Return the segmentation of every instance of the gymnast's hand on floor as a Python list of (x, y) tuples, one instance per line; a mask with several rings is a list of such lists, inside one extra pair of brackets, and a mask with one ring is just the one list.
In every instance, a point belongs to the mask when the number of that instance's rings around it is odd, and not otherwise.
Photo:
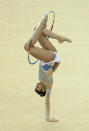
[(46, 120), (49, 122), (57, 122), (59, 121), (54, 118), (47, 118)]
[(63, 43), (65, 41), (71, 43), (72, 42), (71, 39), (63, 37), (62, 37), (58, 39), (59, 43)]

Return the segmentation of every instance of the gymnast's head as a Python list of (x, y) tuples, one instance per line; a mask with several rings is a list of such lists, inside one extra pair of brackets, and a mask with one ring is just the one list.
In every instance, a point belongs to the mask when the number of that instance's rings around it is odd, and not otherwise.
[(35, 90), (35, 92), (41, 96), (42, 97), (46, 95), (46, 89), (43, 83), (39, 82), (40, 83), (37, 83)]

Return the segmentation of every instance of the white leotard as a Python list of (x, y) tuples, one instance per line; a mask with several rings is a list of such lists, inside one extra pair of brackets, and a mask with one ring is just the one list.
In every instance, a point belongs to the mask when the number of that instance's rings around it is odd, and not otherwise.
[(54, 60), (50, 62), (47, 62), (47, 63), (43, 61), (40, 61), (40, 63), (41, 67), (45, 65), (52, 65), (56, 62), (59, 62), (57, 63), (61, 62), (61, 60), (57, 53), (58, 52), (54, 52), (55, 56)]

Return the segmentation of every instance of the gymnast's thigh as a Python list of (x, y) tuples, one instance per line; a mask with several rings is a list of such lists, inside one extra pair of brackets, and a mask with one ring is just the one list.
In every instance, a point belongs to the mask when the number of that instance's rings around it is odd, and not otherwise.
[(54, 53), (49, 51), (42, 48), (37, 47), (33, 46), (35, 47), (31, 47), (29, 53), (36, 58), (45, 62), (49, 62), (53, 60), (54, 60), (55, 56), (55, 54)]

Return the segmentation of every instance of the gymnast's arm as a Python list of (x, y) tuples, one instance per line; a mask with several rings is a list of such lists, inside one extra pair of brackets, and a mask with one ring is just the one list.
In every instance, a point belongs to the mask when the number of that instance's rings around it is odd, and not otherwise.
[(52, 71), (55, 72), (58, 67), (60, 63), (57, 62), (56, 61), (52, 67)]
[(48, 37), (56, 39), (60, 42), (58, 43), (61, 43), (65, 41), (72, 43), (70, 42), (72, 42), (71, 39), (61, 36), (57, 35), (57, 34), (52, 32), (52, 31), (45, 29), (43, 29), (42, 34), (46, 37)]
[(46, 113), (46, 120), (49, 121), (50, 117), (50, 93), (46, 93), (45, 103)]
[(55, 119), (50, 117), (50, 97), (51, 89), (49, 87), (48, 90), (46, 94), (45, 104), (46, 110), (46, 120), (50, 122), (57, 122), (59, 121)]

